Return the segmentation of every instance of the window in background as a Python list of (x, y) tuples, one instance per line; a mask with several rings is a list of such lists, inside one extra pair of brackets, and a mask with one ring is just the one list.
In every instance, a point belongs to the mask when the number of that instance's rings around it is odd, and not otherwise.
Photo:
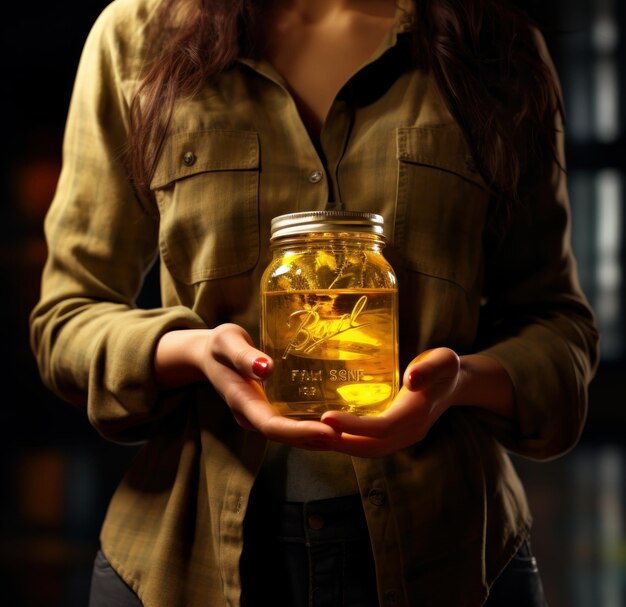
[(534, 518), (533, 545), (539, 561), (550, 607), (626, 607), (626, 451), (623, 438), (624, 410), (624, 364), (626, 360), (626, 311), (624, 234), (626, 181), (626, 141), (624, 125), (624, 93), (626, 82), (624, 32), (626, 5), (616, 0), (558, 0), (554, 16), (556, 32), (549, 40), (562, 83), (565, 100), (568, 179), (572, 210), (572, 239), (582, 285), (595, 311), (601, 336), (601, 364), (592, 388), (588, 423), (580, 443), (572, 453), (540, 465), (522, 458), (514, 458), (515, 464), (525, 484)]
[(571, 607), (621, 607), (625, 605), (622, 555), (624, 534), (622, 512), (624, 465), (624, 452), (612, 446), (607, 446), (599, 449), (579, 449), (569, 460), (566, 467), (571, 486), (571, 508), (569, 512), (571, 554), (572, 562), (570, 579)]
[(578, 260), (581, 283), (595, 310), (602, 338), (601, 353), (604, 361), (619, 361), (626, 355), (624, 312), (623, 266), (624, 186), (626, 159), (619, 151), (624, 146), (623, 117), (619, 63), (621, 36), (615, 0), (576, 0), (572, 2), (561, 2), (561, 30), (565, 33), (556, 41), (565, 60), (561, 69), (567, 116), (566, 128), (573, 222), (573, 245)]

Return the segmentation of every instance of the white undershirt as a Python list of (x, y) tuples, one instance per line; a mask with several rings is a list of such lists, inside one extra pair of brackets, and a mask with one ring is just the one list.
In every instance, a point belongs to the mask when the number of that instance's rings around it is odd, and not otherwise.
[(359, 493), (359, 490), (350, 456), (333, 452), (305, 450), (270, 441), (264, 462), (257, 481), (264, 485), (264, 489), (279, 500), (300, 502), (329, 498)]

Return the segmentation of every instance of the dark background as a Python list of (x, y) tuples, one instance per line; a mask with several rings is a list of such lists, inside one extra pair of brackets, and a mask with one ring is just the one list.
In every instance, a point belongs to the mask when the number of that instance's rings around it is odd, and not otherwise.
[[(0, 487), (0, 600), (4, 605), (29, 607), (86, 606), (90, 572), (99, 528), (109, 498), (134, 450), (105, 442), (86, 422), (84, 413), (57, 399), (42, 386), (28, 344), (28, 314), (38, 298), (40, 272), (46, 256), (41, 226), (59, 174), (63, 126), (79, 55), (89, 28), (107, 1), (93, 0), (81, 3), (59, 0), (55, 3), (14, 3), (2, 22), (2, 74), (3, 160), (1, 165), (0, 266), (2, 283), (0, 337), (3, 396), (0, 402)], [(625, 8), (616, 0), (562, 0), (529, 4), (546, 28), (546, 36), (563, 83), (567, 116), (567, 151), (574, 240), (582, 283), (596, 311), (602, 335), (602, 362), (592, 386), (589, 420), (579, 445), (564, 457), (546, 463), (513, 460), (527, 488), (535, 519), (533, 542), (551, 607), (626, 607), (625, 459), (626, 403), (626, 373), (624, 201), (626, 171), (624, 41), (626, 33)]]

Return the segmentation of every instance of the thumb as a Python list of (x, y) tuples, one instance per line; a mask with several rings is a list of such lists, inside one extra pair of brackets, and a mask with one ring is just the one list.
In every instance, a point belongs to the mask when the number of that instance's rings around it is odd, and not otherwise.
[(440, 384), (456, 384), (460, 368), (460, 360), (458, 355), (452, 350), (448, 348), (435, 348), (423, 352), (411, 361), (404, 373), (403, 383), (406, 388), (412, 391), (421, 391), (433, 389)]

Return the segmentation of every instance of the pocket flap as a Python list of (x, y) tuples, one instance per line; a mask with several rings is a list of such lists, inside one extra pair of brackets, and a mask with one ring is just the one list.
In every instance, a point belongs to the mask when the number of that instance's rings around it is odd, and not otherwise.
[(405, 127), (397, 129), (397, 160), (428, 166), (451, 172), (480, 186), (487, 189), (486, 183), (476, 169), (467, 145), (459, 128), (455, 125), (449, 126), (425, 127)]
[(257, 132), (251, 131), (243, 131), (212, 129), (211, 130), (186, 132), (173, 134), (166, 139), (151, 184), (152, 189), (162, 188), (178, 180), (203, 172), (231, 170), (255, 170), (259, 168), (259, 145)]

